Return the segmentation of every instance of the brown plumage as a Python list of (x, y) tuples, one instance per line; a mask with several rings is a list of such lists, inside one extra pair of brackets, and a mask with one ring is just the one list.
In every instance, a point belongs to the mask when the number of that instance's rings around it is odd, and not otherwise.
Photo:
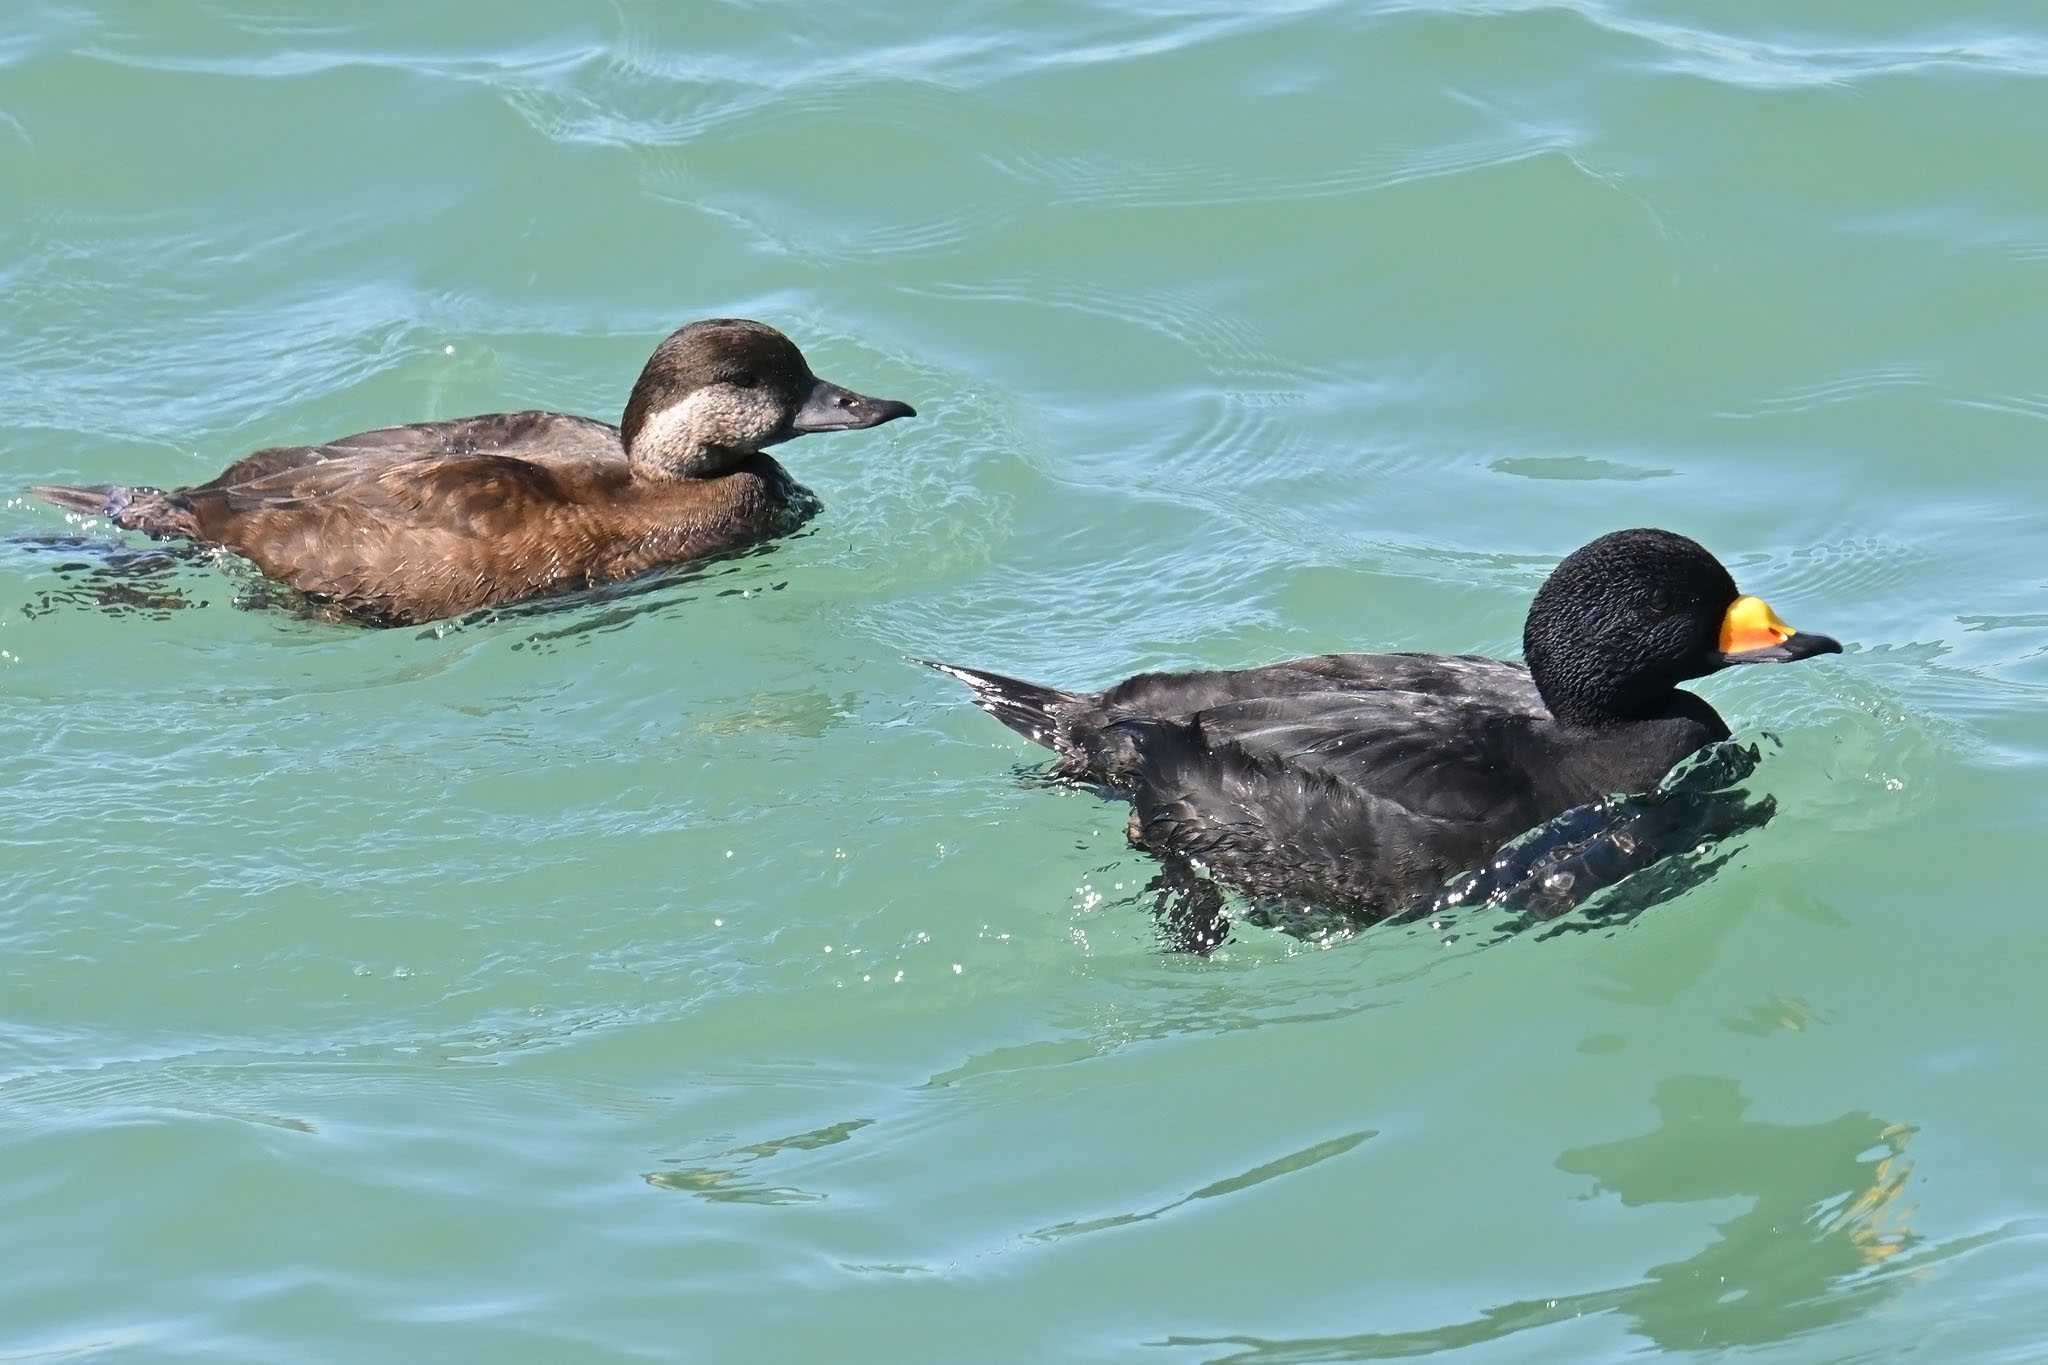
[(903, 402), (869, 398), (815, 378), (796, 345), (764, 323), (714, 318), (681, 328), (658, 346), (635, 385), (619, 427), (577, 416), (532, 410), (381, 429), (318, 445), (257, 450), (207, 483), (172, 491), (114, 486), (41, 486), (33, 491), (52, 503), (158, 537), (180, 537), (231, 549), (277, 580), (350, 617), (376, 624), (415, 624), (544, 595), (623, 580), (656, 568), (723, 553), (795, 529), (818, 505), (763, 449), (808, 432), (866, 428), (915, 413)]

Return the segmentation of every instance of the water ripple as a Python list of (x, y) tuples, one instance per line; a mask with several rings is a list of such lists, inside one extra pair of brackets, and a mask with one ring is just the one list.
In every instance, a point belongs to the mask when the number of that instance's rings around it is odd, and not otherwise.
[(1061, 203), (1100, 203), (1157, 208), (1189, 208), (1361, 197), (1413, 183), (1495, 169), (1553, 154), (1569, 154), (1576, 140), (1567, 133), (1523, 130), (1511, 135), (1412, 151), (1376, 155), (1341, 169), (1313, 174), (1269, 175), (1247, 174), (1239, 168), (1225, 174), (1212, 164), (1144, 165), (1111, 161), (1092, 155), (1050, 157), (1029, 154), (990, 158), (992, 163), (1012, 178), (1056, 195)]

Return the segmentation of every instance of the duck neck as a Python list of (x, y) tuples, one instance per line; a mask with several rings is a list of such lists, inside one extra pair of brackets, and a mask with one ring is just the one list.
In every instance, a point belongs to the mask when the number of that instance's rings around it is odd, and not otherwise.
[(635, 479), (652, 482), (669, 482), (717, 477), (730, 472), (755, 457), (756, 452), (693, 442), (648, 440), (644, 434), (628, 451), (628, 462)]
[(636, 479), (658, 482), (710, 478), (725, 474), (754, 457), (758, 451), (705, 441), (693, 403), (687, 401), (651, 412), (637, 426), (624, 429), (629, 464)]
[(1625, 720), (1602, 716), (1580, 723), (1557, 716), (1555, 728), (1539, 728), (1533, 742), (1542, 761), (1534, 767), (1547, 798), (1557, 808), (1568, 808), (1614, 793), (1638, 793), (1653, 790), (1676, 763), (1705, 746), (1728, 737), (1728, 730), (1709, 705), (1693, 694), (1673, 690), (1661, 715)]
[(1559, 724), (1573, 729), (1607, 731), (1652, 722), (1679, 720), (1696, 722), (1720, 738), (1727, 736), (1728, 728), (1711, 705), (1695, 693), (1676, 687), (1660, 687), (1636, 693), (1587, 698), (1568, 691), (1558, 696), (1538, 685), (1547, 709)]

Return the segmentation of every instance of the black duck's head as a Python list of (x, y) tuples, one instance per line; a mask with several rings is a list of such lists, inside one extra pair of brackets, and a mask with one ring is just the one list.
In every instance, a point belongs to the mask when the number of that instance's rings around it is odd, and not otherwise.
[(869, 397), (817, 378), (794, 343), (773, 327), (745, 319), (708, 319), (690, 323), (660, 342), (634, 386), (621, 423), (621, 439), (636, 472), (655, 478), (707, 477), (723, 473), (765, 448), (807, 433), (867, 428), (916, 414), (910, 404)]
[(1524, 651), (1531, 675), (1553, 716), (1570, 725), (1599, 725), (1663, 715), (1680, 683), (1738, 664), (1788, 662), (1842, 650), (1840, 644), (1827, 636), (1797, 631), (1785, 624), (1762, 598), (1742, 595), (1725, 567), (1698, 543), (1666, 530), (1634, 529), (1606, 534), (1564, 558), (1537, 592), (1524, 627)]

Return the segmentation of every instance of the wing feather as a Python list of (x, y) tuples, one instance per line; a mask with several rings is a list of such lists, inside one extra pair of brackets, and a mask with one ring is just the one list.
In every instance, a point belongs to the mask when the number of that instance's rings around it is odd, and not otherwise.
[[(1533, 725), (1548, 720), (1540, 698), (1520, 665), (1472, 656), (1337, 655), (1225, 675), (1142, 675), (1103, 697), (1131, 709), (1109, 721), (1103, 750), (1133, 796), (1133, 836), (1157, 851), (1195, 859), (1255, 894), (1311, 897), (1384, 914), (1487, 855), (1505, 839), (1536, 821), (1527, 784), (1499, 780)], [(1167, 715), (1130, 715), (1149, 700)]]
[(407, 463), (427, 456), (506, 455), (537, 463), (624, 461), (617, 427), (593, 419), (543, 411), (501, 413), (376, 429), (309, 446), (265, 448), (242, 458), (215, 478), (188, 491), (261, 491), (279, 477), (333, 463), (358, 469)]

